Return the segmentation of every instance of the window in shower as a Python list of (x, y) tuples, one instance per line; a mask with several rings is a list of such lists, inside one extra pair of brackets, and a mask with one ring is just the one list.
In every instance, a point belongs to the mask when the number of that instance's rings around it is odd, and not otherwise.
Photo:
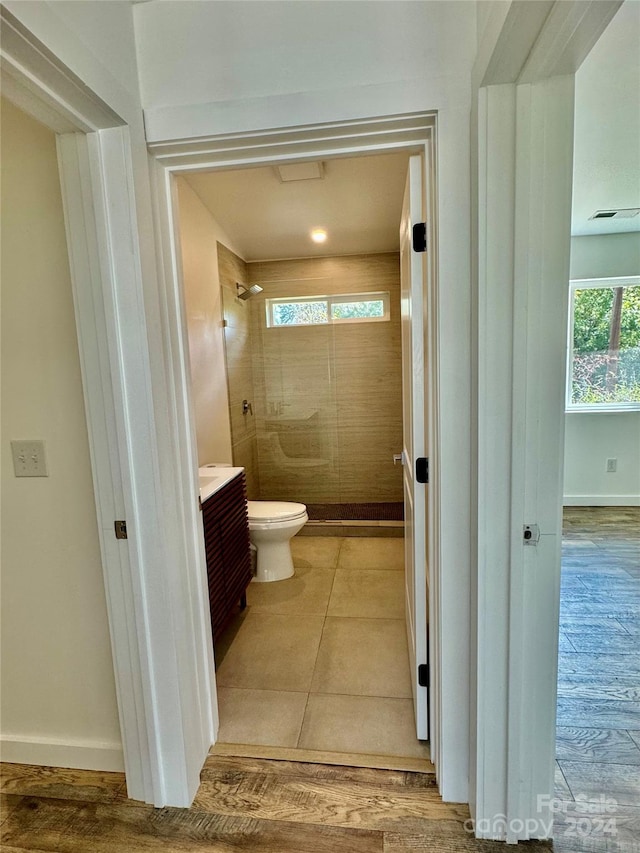
[(374, 293), (342, 294), (327, 296), (284, 297), (265, 300), (267, 321), (267, 327), (278, 327), (380, 321), (388, 321), (390, 317), (390, 296), (388, 292), (375, 292)]

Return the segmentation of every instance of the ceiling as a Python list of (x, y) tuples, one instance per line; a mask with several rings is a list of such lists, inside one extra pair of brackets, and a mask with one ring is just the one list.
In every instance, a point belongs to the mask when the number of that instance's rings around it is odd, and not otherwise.
[[(282, 182), (275, 167), (267, 167), (186, 175), (186, 179), (246, 261), (398, 251), (399, 245), (399, 227), (408, 160), (408, 155), (395, 153), (323, 161), (323, 178)], [(328, 231), (328, 240), (322, 245), (311, 242), (310, 231), (319, 226)]]
[(640, 231), (640, 214), (630, 219), (613, 219), (589, 220), (595, 211), (640, 207), (640, 3), (635, 0), (625, 1), (576, 74), (576, 88), (573, 203), (572, 210), (572, 232), (573, 236)]
[[(190, 174), (185, 177), (236, 248), (247, 261), (394, 251), (398, 251), (398, 232), (408, 155), (398, 153), (323, 161), (324, 178), (283, 183), (274, 167)], [(590, 219), (596, 211), (640, 207), (640, 29), (640, 2), (626, 0), (576, 74), (576, 89), (572, 229), (573, 236), (640, 231), (640, 215), (625, 219)], [(328, 230), (328, 240), (321, 246), (310, 241), (310, 230), (320, 226)]]

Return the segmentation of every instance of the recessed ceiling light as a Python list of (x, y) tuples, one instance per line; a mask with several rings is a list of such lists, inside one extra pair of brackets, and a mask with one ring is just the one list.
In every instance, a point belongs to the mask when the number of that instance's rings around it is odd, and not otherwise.
[(319, 243), (324, 243), (327, 239), (327, 233), (325, 229), (321, 228), (316, 228), (311, 231), (311, 238), (314, 242)]

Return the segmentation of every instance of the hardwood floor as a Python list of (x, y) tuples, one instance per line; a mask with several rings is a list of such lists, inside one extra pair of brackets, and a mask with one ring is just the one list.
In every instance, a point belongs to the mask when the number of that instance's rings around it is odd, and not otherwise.
[[(420, 851), (504, 853), (504, 844), (476, 840), (464, 827), (469, 814), (466, 806), (443, 803), (438, 793), (434, 774), (212, 755), (203, 769), (200, 789), (191, 809), (155, 808), (127, 799), (124, 775), (7, 764), (1, 766), (0, 829), (3, 853), (154, 853), (255, 853), (416, 853)], [(632, 615), (638, 605), (640, 509), (600, 511), (568, 511), (563, 572), (562, 630), (567, 643), (560, 657), (558, 753), (556, 795), (561, 806), (555, 820), (553, 849), (562, 853), (637, 853), (640, 849), (640, 726), (637, 689), (640, 678), (638, 621)], [(550, 841), (525, 844), (527, 853), (551, 849)], [(604, 642), (587, 640), (600, 634)]]
[[(555, 829), (557, 850), (640, 851), (640, 508), (604, 508), (565, 508), (564, 517), (558, 685), (558, 706), (556, 795), (561, 804)], [(577, 847), (580, 839), (565, 833), (580, 824), (588, 834)]]
[[(23, 851), (64, 851), (68, 853), (130, 853), (161, 850), (165, 853), (234, 853), (238, 851), (270, 853), (403, 853), (407, 851), (438, 851), (492, 853), (505, 850), (499, 843), (477, 841), (464, 827), (469, 814), (466, 806), (442, 803), (432, 774), (217, 756), (210, 756), (203, 771), (201, 788), (191, 809), (158, 809), (126, 799), (123, 775), (3, 765), (2, 846), (4, 853)], [(527, 844), (530, 853), (549, 849), (548, 842)]]

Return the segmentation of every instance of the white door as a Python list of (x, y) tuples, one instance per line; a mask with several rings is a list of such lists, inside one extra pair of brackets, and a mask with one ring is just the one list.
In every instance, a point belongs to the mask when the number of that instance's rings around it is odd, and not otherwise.
[(428, 709), (428, 687), (419, 685), (419, 667), (428, 665), (427, 630), (427, 486), (416, 479), (416, 460), (427, 456), (425, 404), (427, 397), (424, 338), (424, 312), (425, 254), (414, 250), (412, 243), (413, 224), (424, 222), (422, 159), (418, 154), (410, 157), (400, 229), (402, 353), (403, 367), (403, 471), (405, 518), (405, 600), (407, 632), (417, 735), (418, 739), (428, 739), (429, 732)]

